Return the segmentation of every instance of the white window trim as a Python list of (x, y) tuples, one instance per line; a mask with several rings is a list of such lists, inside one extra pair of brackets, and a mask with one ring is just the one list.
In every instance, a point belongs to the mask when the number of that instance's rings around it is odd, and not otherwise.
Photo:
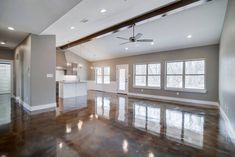
[[(161, 85), (162, 79), (161, 81), (162, 73), (162, 69), (161, 71), (162, 66), (161, 62), (150, 62), (146, 63), (141, 63), (133, 64), (133, 88), (149, 89), (155, 89), (159, 90), (161, 89)], [(136, 65), (146, 65), (146, 75), (137, 75), (140, 76), (146, 76), (146, 85), (144, 86), (139, 86), (135, 85), (136, 68), (136, 67)], [(160, 76), (160, 87), (154, 87), (148, 86), (148, 76)], [(152, 75), (148, 75), (148, 65), (150, 64), (160, 64), (160, 74)]]
[[(165, 67), (164, 84), (164, 89), (167, 91), (185, 92), (198, 93), (207, 93), (206, 78), (207, 74), (206, 69), (206, 59), (204, 58), (196, 58), (194, 59), (189, 59), (181, 60), (177, 60), (165, 61)], [(204, 71), (205, 69), (204, 78), (204, 89), (191, 89), (185, 88), (185, 62), (190, 61), (198, 61), (200, 60), (204, 60), (205, 64)], [(167, 63), (171, 63), (172, 62), (183, 62), (183, 72), (182, 77), (183, 75), (183, 81), (182, 88), (171, 88), (167, 87)]]
[[(111, 79), (111, 70), (110, 66), (96, 66), (98, 67), (94, 67), (95, 71), (95, 79), (96, 85), (109, 85), (111, 82), (111, 80), (108, 82), (110, 83), (104, 83), (104, 76), (109, 76), (109, 80), (110, 78)], [(110, 75), (104, 75), (104, 69), (105, 67), (109, 67), (110, 69)], [(102, 74), (101, 75), (97, 75), (96, 69), (98, 68), (102, 68), (101, 69)], [(97, 80), (97, 76), (101, 76), (102, 78), (102, 83), (98, 83)]]

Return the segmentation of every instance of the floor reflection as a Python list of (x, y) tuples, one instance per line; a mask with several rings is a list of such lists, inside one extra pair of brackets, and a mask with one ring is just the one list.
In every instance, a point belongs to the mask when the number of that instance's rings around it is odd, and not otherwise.
[(8, 123), (9, 129), (5, 130), (0, 126), (0, 156), (15, 157), (21, 156), (30, 157), (60, 157), (64, 156), (73, 157), (78, 156), (87, 157), (94, 156), (111, 157), (128, 156), (141, 157), (146, 156), (150, 157), (163, 156), (175, 157), (178, 156), (212, 157), (216, 156), (229, 157), (234, 155), (235, 150), (226, 137), (226, 133), (221, 124), (221, 120), (218, 114), (218, 110), (212, 109), (203, 109), (158, 102), (136, 99), (123, 95), (118, 95), (99, 92), (89, 92), (88, 97), (75, 100), (64, 100), (60, 102), (57, 112), (52, 111), (35, 115), (31, 115), (24, 111), (21, 106), (13, 102), (9, 104), (11, 102), (9, 97), (0, 98), (0, 104), (1, 114), (0, 121), (2, 126)]
[(160, 108), (154, 107), (156, 106), (143, 105), (136, 103), (134, 105), (134, 125), (136, 128), (140, 128), (144, 130), (146, 130), (151, 133), (160, 133)]
[(110, 102), (109, 98), (105, 97), (98, 97), (100, 96), (96, 97), (96, 114), (99, 116), (103, 117), (107, 119), (109, 119), (110, 109)]
[(9, 124), (11, 121), (11, 116), (10, 118), (11, 112), (11, 98), (10, 94), (0, 94), (0, 126), (2, 125)]

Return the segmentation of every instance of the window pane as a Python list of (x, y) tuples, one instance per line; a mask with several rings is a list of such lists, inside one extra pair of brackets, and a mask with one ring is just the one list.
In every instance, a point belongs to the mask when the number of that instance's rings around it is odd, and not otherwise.
[(167, 76), (167, 88), (182, 88), (182, 76)]
[(148, 86), (151, 87), (160, 87), (160, 76), (148, 76)]
[(104, 84), (110, 84), (110, 76), (104, 76)]
[(136, 65), (136, 75), (145, 75), (146, 73), (146, 65)]
[(110, 75), (110, 67), (104, 67), (104, 75)]
[(205, 88), (204, 83), (204, 75), (192, 75), (188, 76), (185, 76), (185, 88), (194, 89), (203, 89)]
[(146, 86), (146, 76), (135, 76), (135, 85), (138, 86)]
[(167, 74), (183, 74), (183, 62), (169, 62), (171, 63), (167, 63)]
[(148, 74), (160, 74), (160, 64), (148, 64)]
[(201, 61), (186, 61), (185, 64), (185, 73), (188, 74), (204, 74), (205, 72), (205, 61), (203, 60), (199, 60)]
[(102, 76), (96, 76), (96, 80), (97, 84), (102, 84)]
[(102, 75), (102, 68), (98, 67), (96, 69), (96, 75)]

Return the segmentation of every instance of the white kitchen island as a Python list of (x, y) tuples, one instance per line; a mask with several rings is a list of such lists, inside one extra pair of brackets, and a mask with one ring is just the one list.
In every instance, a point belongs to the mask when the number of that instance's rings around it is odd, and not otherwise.
[(71, 98), (79, 96), (83, 96), (87, 95), (87, 82), (73, 81), (60, 81), (59, 84), (59, 97), (62, 98)]

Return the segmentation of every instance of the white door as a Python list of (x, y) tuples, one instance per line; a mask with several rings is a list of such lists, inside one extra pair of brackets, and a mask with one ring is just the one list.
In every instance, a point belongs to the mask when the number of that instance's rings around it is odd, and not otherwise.
[(11, 92), (11, 66), (10, 64), (0, 63), (0, 94), (12, 93)]
[(117, 65), (116, 69), (117, 85), (117, 92), (120, 93), (127, 94), (128, 92), (128, 66), (129, 68), (128, 64), (124, 64), (126, 65)]

